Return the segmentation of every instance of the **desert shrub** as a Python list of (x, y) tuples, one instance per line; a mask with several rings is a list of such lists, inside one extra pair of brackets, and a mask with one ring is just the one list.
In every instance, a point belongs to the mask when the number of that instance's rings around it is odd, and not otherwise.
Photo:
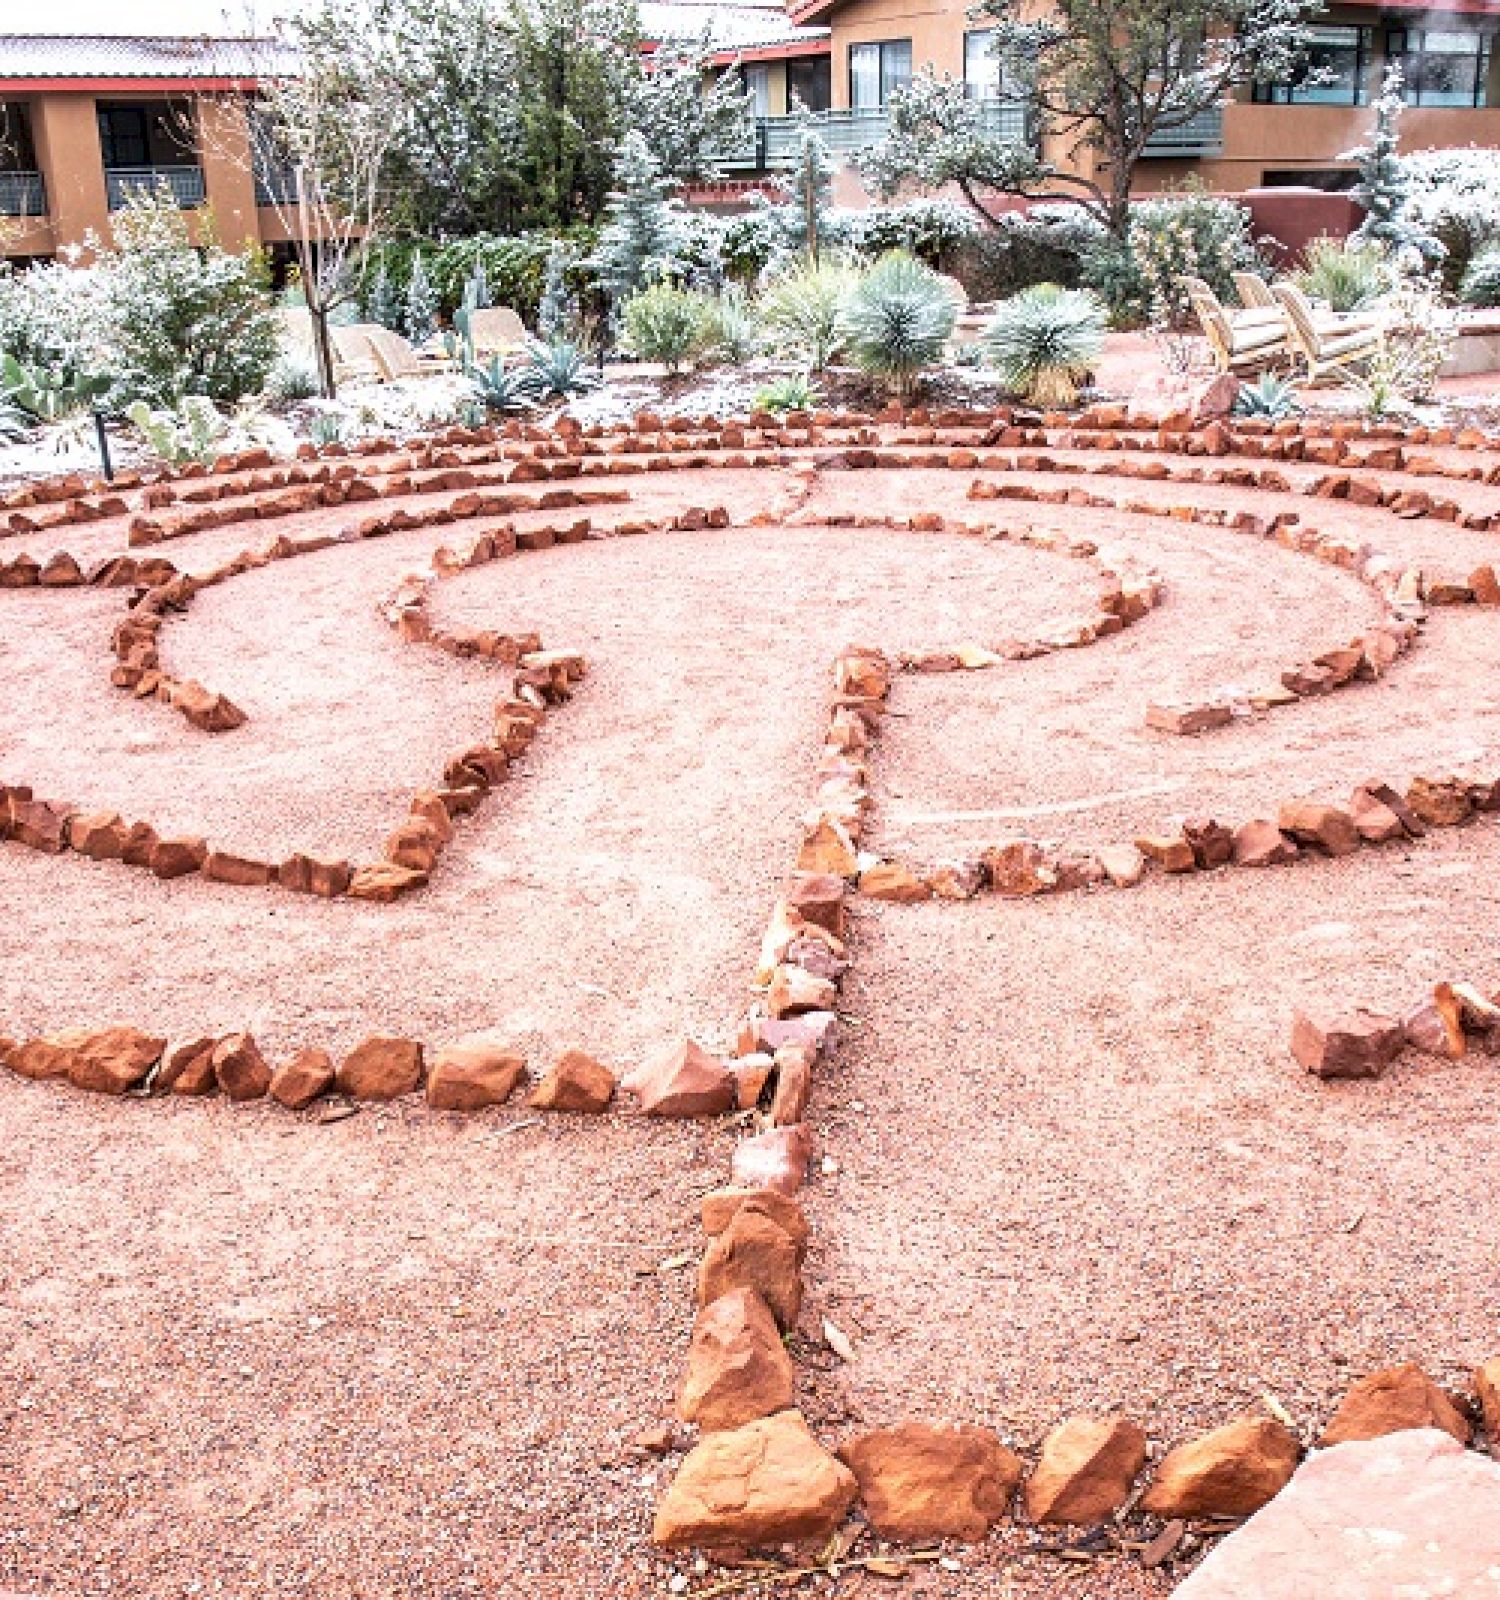
[(1292, 276), (1308, 297), (1325, 302), (1332, 310), (1343, 313), (1366, 308), (1395, 288), (1398, 277), (1388, 251), (1377, 243), (1362, 244), (1323, 236), (1310, 241), (1304, 252), (1304, 266)]
[(1462, 281), (1460, 296), (1465, 305), (1476, 308), (1500, 308), (1500, 248), (1492, 247), (1472, 259)]
[(266, 380), (265, 392), (269, 399), (282, 403), (292, 403), (312, 398), (319, 393), (319, 382), (316, 370), (310, 359), (293, 355), (283, 354), (272, 368)]
[(958, 252), (953, 270), (976, 300), (1005, 299), (1025, 288), (1047, 281), (1074, 288), (1081, 280), (1085, 256), (1098, 248), (1105, 235), (1102, 225), (1078, 205), (1050, 204), (1033, 207), (1029, 212), (1003, 213), (995, 227), (974, 233)]
[(701, 351), (708, 336), (709, 313), (703, 296), (662, 282), (631, 295), (624, 305), (622, 320), (626, 346), (642, 361), (662, 363), (673, 373)]
[(803, 262), (772, 282), (763, 293), (759, 307), (761, 319), (778, 348), (807, 362), (814, 371), (821, 371), (839, 356), (844, 345), (843, 306), (858, 279), (857, 271), (841, 260), (825, 258), (817, 263)]
[(729, 284), (708, 302), (706, 308), (705, 347), (718, 357), (736, 366), (752, 360), (759, 351), (762, 335), (760, 318), (745, 289), (737, 284)]
[(1406, 212), (1444, 245), (1447, 253), (1441, 265), (1446, 286), (1452, 291), (1459, 287), (1473, 258), (1500, 240), (1500, 164), (1493, 150), (1469, 147), (1411, 152), (1402, 156), (1403, 173), (1408, 185)]
[(96, 268), (77, 268), (59, 262), (16, 271), (0, 265), (0, 351), (13, 357), (25, 367), (57, 373), (61, 379), (97, 365), (110, 340), (110, 311), (107, 274)]
[(1080, 281), (1100, 294), (1117, 326), (1175, 323), (1184, 319), (1190, 310), (1180, 278), (1191, 275), (1204, 280), (1223, 298), (1233, 297), (1233, 270), (1255, 270), (1262, 265), (1250, 233), (1251, 217), (1248, 208), (1192, 188), (1180, 194), (1133, 203), (1124, 241), (1103, 237), (1083, 257)]
[(851, 356), (860, 369), (888, 381), (903, 398), (912, 392), (923, 370), (939, 361), (956, 322), (956, 307), (948, 285), (929, 266), (903, 251), (887, 254), (859, 279), (845, 299), (841, 316), (842, 336)]
[(979, 222), (971, 207), (951, 200), (922, 198), (891, 206), (876, 206), (849, 215), (849, 244), (864, 254), (877, 257), (896, 250), (904, 251), (937, 270), (945, 270), (952, 265), (964, 245), (979, 232)]
[(231, 403), (261, 390), (278, 354), (279, 336), (262, 263), (257, 256), (229, 254), (212, 241), (212, 217), (200, 217), (200, 244), (194, 247), (184, 216), (169, 191), (135, 194), (114, 219), (115, 248), (100, 255), (98, 270), (105, 275), (110, 355), (115, 369), (114, 401), (141, 399), (156, 405), (174, 406), (186, 396), (201, 395), (219, 403)]
[(1077, 389), (1102, 351), (1108, 323), (1107, 308), (1093, 292), (1038, 284), (1002, 303), (983, 335), (987, 357), (1007, 388), (1024, 399), (1046, 406), (1067, 405), (1076, 399)]

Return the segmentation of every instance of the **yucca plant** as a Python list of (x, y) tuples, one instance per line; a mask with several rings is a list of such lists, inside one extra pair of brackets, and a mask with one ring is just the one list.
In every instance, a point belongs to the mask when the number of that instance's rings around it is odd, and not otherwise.
[(631, 296), (624, 305), (623, 322), (626, 343), (640, 361), (664, 363), (669, 372), (675, 372), (703, 348), (708, 336), (707, 308), (702, 295), (664, 283), (658, 283)]
[(1006, 387), (1021, 398), (1043, 406), (1067, 406), (1076, 400), (1078, 387), (1092, 369), (1102, 350), (1109, 320), (1104, 303), (1090, 291), (1065, 289), (1053, 284), (1039, 284), (1025, 290), (1000, 305), (984, 334), (985, 354)]
[(1493, 246), (1474, 257), (1465, 273), (1460, 291), (1460, 298), (1465, 305), (1481, 309), (1500, 308), (1500, 247)]
[(844, 341), (842, 310), (859, 277), (846, 264), (824, 257), (816, 263), (806, 262), (774, 281), (763, 293), (759, 306), (761, 320), (780, 348), (807, 361), (813, 371), (822, 371), (841, 354)]
[(1237, 391), (1233, 405), (1234, 414), (1245, 417), (1257, 417), (1272, 420), (1281, 420), (1298, 414), (1302, 409), (1295, 386), (1291, 382), (1268, 371), (1261, 374), (1255, 384), (1243, 383)]
[(760, 389), (754, 396), (753, 404), (755, 409), (775, 413), (813, 410), (821, 399), (821, 392), (805, 373), (782, 376)]
[(565, 338), (558, 338), (549, 343), (535, 343), (530, 348), (525, 371), (531, 380), (534, 394), (540, 399), (570, 399), (598, 388), (601, 382), (599, 375), (590, 369), (588, 352)]
[(889, 382), (903, 401), (914, 392), (923, 370), (939, 361), (955, 325), (957, 308), (951, 292), (937, 273), (908, 253), (897, 251), (883, 256), (859, 281), (845, 302), (842, 319), (845, 342), (855, 363), (864, 371)]
[(1331, 310), (1341, 313), (1364, 309), (1396, 288), (1398, 274), (1385, 247), (1377, 243), (1360, 244), (1321, 235), (1309, 242), (1304, 251), (1304, 268), (1293, 275), (1293, 280), (1311, 299), (1325, 303)]

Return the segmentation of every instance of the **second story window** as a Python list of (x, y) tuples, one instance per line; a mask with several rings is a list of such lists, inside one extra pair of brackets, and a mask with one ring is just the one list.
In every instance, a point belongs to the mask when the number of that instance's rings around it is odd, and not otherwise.
[(964, 45), (964, 80), (966, 97), (976, 100), (994, 99), (1001, 97), (1001, 66), (993, 50), (994, 34), (992, 29), (966, 31)]
[(1256, 85), (1252, 94), (1255, 102), (1284, 105), (1307, 104), (1364, 105), (1367, 101), (1366, 81), (1371, 47), (1371, 28), (1353, 25), (1327, 25), (1308, 28), (1310, 43), (1304, 67), (1291, 82)]
[(770, 68), (766, 65), (760, 64), (743, 67), (743, 82), (751, 100), (752, 115), (759, 119), (770, 117)]
[(1493, 37), (1475, 32), (1392, 29), (1388, 35), (1387, 52), (1390, 59), (1400, 63), (1404, 77), (1403, 94), (1409, 104), (1427, 107), (1482, 107), (1489, 103), (1486, 91), (1493, 47)]
[(884, 108), (895, 90), (908, 84), (912, 77), (912, 44), (910, 38), (849, 46), (850, 106), (858, 111)]

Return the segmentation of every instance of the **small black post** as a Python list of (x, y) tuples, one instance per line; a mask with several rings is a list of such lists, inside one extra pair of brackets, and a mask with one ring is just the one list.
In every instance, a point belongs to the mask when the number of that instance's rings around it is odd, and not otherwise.
[(96, 408), (93, 413), (97, 444), (102, 466), (103, 477), (106, 482), (113, 482), (113, 471), (105, 422), (104, 412)]

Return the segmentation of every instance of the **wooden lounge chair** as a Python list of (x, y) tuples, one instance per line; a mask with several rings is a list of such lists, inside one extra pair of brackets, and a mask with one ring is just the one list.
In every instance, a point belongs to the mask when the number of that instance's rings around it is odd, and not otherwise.
[(1264, 310), (1232, 313), (1226, 309), (1208, 284), (1199, 279), (1188, 277), (1182, 280), (1217, 366), (1222, 372), (1254, 371), (1277, 364), (1288, 354), (1287, 322), (1284, 316)]
[(532, 342), (520, 315), (508, 307), (493, 307), (475, 310), (470, 315), (469, 328), (476, 360), (483, 362), (494, 355), (506, 360), (525, 356)]
[(414, 345), (400, 334), (379, 324), (358, 324), (357, 329), (365, 337), (373, 352), (374, 358), (384, 378), (389, 381), (426, 375), (433, 370), (433, 363), (424, 359)]
[(1280, 314), (1280, 308), (1268, 283), (1259, 273), (1247, 271), (1233, 271), (1231, 276), (1242, 305), (1246, 310), (1268, 310)]
[(1386, 338), (1382, 320), (1359, 316), (1317, 315), (1303, 293), (1293, 284), (1282, 280), (1274, 286), (1273, 293), (1283, 308), (1290, 344), (1306, 365), (1308, 380), (1314, 383), (1343, 369), (1361, 364), (1380, 352)]
[(368, 335), (368, 326), (355, 324), (330, 325), (329, 334), (336, 362), (335, 373), (337, 381), (378, 382), (383, 380), (384, 374)]

